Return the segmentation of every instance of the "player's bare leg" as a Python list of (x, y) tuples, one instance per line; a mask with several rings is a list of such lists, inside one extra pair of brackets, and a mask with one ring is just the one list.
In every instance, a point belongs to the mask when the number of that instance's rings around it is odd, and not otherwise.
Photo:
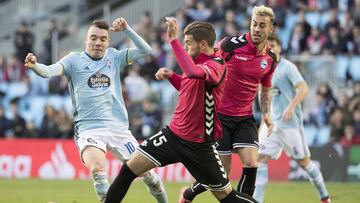
[(100, 202), (103, 202), (106, 196), (109, 186), (108, 179), (107, 175), (105, 171), (105, 163), (106, 159), (105, 156), (105, 152), (98, 148), (92, 146), (88, 146), (82, 151), (82, 155), (81, 156), (83, 161), (85, 165), (90, 171), (92, 175), (94, 186), (95, 191)]
[(255, 189), (255, 185), (257, 169), (258, 149), (254, 147), (246, 147), (242, 148), (239, 148), (235, 149), (235, 150), (240, 157), (241, 160), (243, 165), (242, 174), (242, 175), (237, 187), (237, 191), (245, 193), (250, 195), (251, 197), (253, 194)]

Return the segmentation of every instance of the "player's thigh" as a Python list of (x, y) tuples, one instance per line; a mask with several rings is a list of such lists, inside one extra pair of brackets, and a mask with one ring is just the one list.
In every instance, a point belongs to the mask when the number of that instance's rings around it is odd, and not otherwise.
[(157, 166), (151, 161), (143, 155), (137, 151), (132, 155), (131, 159), (126, 162), (131, 171), (138, 176), (140, 176), (144, 174), (147, 171)]
[(218, 153), (216, 149), (215, 144), (205, 143), (193, 143), (189, 142), (184, 144), (181, 153), (182, 159), (181, 161), (187, 169), (198, 182), (202, 185), (210, 190), (215, 191), (222, 191), (229, 187), (230, 183), (227, 178), (228, 176), (223, 166)]
[(241, 121), (237, 122), (237, 126), (236, 129), (232, 135), (232, 145), (233, 149), (246, 147), (247, 148), (253, 148), (258, 149), (258, 131), (255, 119), (251, 116), (245, 116)]
[(235, 125), (231, 119), (225, 116), (219, 115), (219, 118), (221, 122), (222, 128), (222, 138), (216, 142), (218, 143), (217, 149), (220, 155), (231, 155), (232, 151), (232, 144), (231, 139), (233, 128), (235, 128)]
[(283, 146), (283, 148), (287, 155), (297, 160), (299, 159), (303, 159), (306, 157), (310, 157), (310, 153), (306, 138), (304, 134), (304, 132), (302, 128), (288, 128), (286, 129), (279, 129), (281, 132), (280, 139)]
[(178, 148), (179, 144), (178, 137), (172, 133), (168, 127), (162, 129), (159, 133), (149, 137), (143, 142), (141, 144), (136, 150), (154, 164), (159, 167), (174, 163), (179, 162)]
[(87, 166), (92, 172), (99, 171), (104, 171), (105, 169), (106, 158), (105, 157), (105, 152), (102, 150), (94, 146), (87, 146), (82, 152), (82, 153), (81, 157), (86, 167)]
[(125, 161), (130, 159), (132, 155), (135, 151), (138, 145), (139, 145), (137, 141), (128, 129), (127, 131), (118, 132), (114, 132), (109, 136), (107, 146), (108, 148), (113, 154), (115, 156), (121, 161)]
[(258, 149), (253, 147), (243, 147), (241, 148), (236, 148), (235, 150), (236, 152), (239, 156), (242, 162), (244, 168), (245, 167), (256, 167), (257, 165), (258, 153)]
[(93, 167), (95, 165), (101, 165), (97, 167), (104, 167), (105, 163), (106, 145), (106, 135), (101, 133), (105, 131), (101, 131), (96, 129), (97, 130), (92, 130), (83, 132), (78, 135), (75, 136), (74, 140), (77, 146), (81, 159), (85, 165), (89, 167)]
[(271, 159), (277, 159), (280, 157), (282, 150), (282, 145), (280, 140), (279, 139), (279, 133), (281, 133), (280, 131), (276, 130), (273, 131), (271, 135), (268, 136), (268, 129), (266, 125), (262, 125), (259, 130), (259, 155), (266, 155), (271, 157)]

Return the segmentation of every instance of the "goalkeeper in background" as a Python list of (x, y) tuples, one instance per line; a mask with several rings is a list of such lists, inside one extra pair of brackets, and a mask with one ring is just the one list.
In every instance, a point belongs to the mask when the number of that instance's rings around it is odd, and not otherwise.
[(268, 38), (269, 44), (276, 55), (278, 66), (275, 71), (272, 80), (272, 88), (271, 117), (275, 126), (270, 136), (267, 133), (267, 126), (262, 124), (259, 131), (259, 152), (257, 176), (255, 186), (254, 198), (258, 200), (260, 203), (264, 202), (264, 198), (265, 188), (268, 182), (268, 169), (267, 162), (271, 159), (278, 159), (283, 148), (287, 155), (292, 157), (305, 170), (308, 175), (310, 180), (315, 186), (320, 196), (322, 203), (330, 203), (329, 193), (326, 189), (322, 174), (319, 169), (310, 159), (310, 153), (304, 133), (303, 124), (303, 120), (300, 103), (303, 101), (308, 91), (308, 86), (294, 64), (288, 60), (281, 57), (281, 45), (279, 40), (276, 35), (272, 34)]

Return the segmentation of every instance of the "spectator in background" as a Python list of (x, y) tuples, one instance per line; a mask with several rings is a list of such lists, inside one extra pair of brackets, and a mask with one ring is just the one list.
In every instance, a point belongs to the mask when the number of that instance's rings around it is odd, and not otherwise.
[(289, 53), (295, 55), (300, 54), (305, 50), (306, 44), (306, 35), (302, 24), (301, 23), (297, 23), (294, 28), (291, 35), (289, 43)]
[(140, 22), (134, 26), (134, 30), (147, 42), (150, 42), (156, 40), (157, 36), (156, 37), (157, 31), (157, 29), (153, 21), (153, 19), (152, 15), (150, 11), (146, 11), (142, 14)]
[(356, 111), (354, 110), (360, 108), (360, 81), (358, 81), (353, 84), (353, 94), (351, 98), (350, 97), (349, 105), (348, 107), (350, 112)]
[(344, 37), (340, 36), (340, 34), (338, 28), (334, 26), (330, 27), (329, 28), (328, 35), (328, 39), (324, 46), (323, 54), (331, 54), (329, 55), (343, 54), (348, 52), (346, 45), (346, 42)]
[(326, 42), (327, 39), (325, 35), (324, 35), (320, 32), (319, 28), (315, 27), (311, 29), (311, 35), (307, 38), (306, 42), (306, 50), (312, 55), (318, 55), (322, 53), (322, 51), (323, 47)]
[(344, 131), (344, 135), (342, 137), (340, 141), (340, 144), (344, 147), (350, 147), (352, 145), (356, 145), (360, 144), (360, 135), (356, 133), (354, 126), (351, 124), (349, 124), (345, 126)]
[(15, 55), (11, 55), (10, 60), (8, 64), (4, 70), (4, 77), (6, 82), (20, 82), (24, 80), (26, 76), (26, 70), (24, 66), (25, 65), (21, 63)]
[(47, 31), (43, 40), (43, 49), (44, 47), (43, 54), (43, 63), (46, 64), (50, 64), (54, 61), (52, 61), (53, 55), (53, 40), (58, 40), (64, 38), (68, 34), (66, 30), (59, 24), (56, 18), (52, 19), (51, 19), (49, 23), (49, 30)]
[(142, 103), (142, 106), (141, 118), (142, 122), (142, 136), (145, 138), (158, 132), (161, 128), (162, 119), (161, 112), (157, 110), (157, 106), (156, 103), (151, 100), (147, 99)]
[[(223, 21), (223, 20), (225, 17), (226, 8), (225, 7), (225, 0), (214, 0), (214, 2), (211, 11), (212, 11), (210, 16), (208, 20), (210, 21), (208, 22), (217, 23)], [(183, 28), (182, 26), (181, 28)]]
[(128, 93), (130, 103), (137, 103), (143, 101), (148, 95), (150, 91), (150, 87), (148, 83), (144, 78), (140, 76), (139, 72), (140, 70), (140, 66), (138, 63), (134, 62), (132, 66), (129, 70), (128, 77), (127, 75), (124, 79), (124, 83)]
[(350, 123), (352, 121), (352, 117), (350, 112), (349, 109), (349, 98), (346, 92), (342, 92), (338, 97), (337, 101), (338, 103), (337, 108), (339, 108), (342, 112), (343, 116), (344, 114), (344, 119), (346, 123)]
[(335, 109), (333, 113), (330, 116), (330, 118), (329, 123), (331, 127), (330, 132), (330, 140), (334, 142), (339, 142), (341, 139), (343, 135), (345, 122), (344, 121), (344, 116), (341, 110), (339, 109)]
[(59, 138), (72, 138), (72, 119), (63, 108), (59, 110), (55, 119), (56, 126), (58, 126), (59, 136)]
[(44, 112), (45, 112), (44, 116), (42, 120), (41, 126), (39, 132), (39, 137), (42, 138), (58, 138), (60, 134), (59, 127), (57, 124), (56, 119), (57, 121), (57, 112), (54, 108), (54, 107), (47, 105), (45, 108)]
[(10, 130), (11, 130), (12, 126), (11, 120), (8, 119), (5, 114), (4, 108), (1, 105), (0, 107), (0, 138), (5, 137), (7, 137)]
[(286, 8), (280, 5), (278, 0), (269, 0), (268, 2), (270, 7), (272, 8), (274, 12), (276, 17), (275, 20), (275, 25), (278, 27), (283, 28), (285, 24), (286, 14)]
[(205, 2), (202, 0), (200, 0), (196, 2), (195, 8), (190, 8), (186, 10), (186, 14), (191, 20), (192, 21), (207, 21), (210, 17), (212, 13), (212, 12), (208, 7), (207, 9)]
[[(323, 98), (323, 102), (325, 113), (325, 118), (327, 118), (328, 119), (337, 106), (337, 101), (334, 96), (333, 93), (333, 92), (328, 83), (324, 82), (320, 84), (317, 90), (317, 94), (320, 94)], [(329, 121), (327, 119), (327, 122), (326, 123)]]
[(327, 33), (329, 32), (330, 28), (334, 27), (338, 30), (340, 30), (340, 21), (338, 19), (338, 13), (337, 9), (331, 9), (327, 11), (327, 12), (329, 16), (327, 23), (326, 23), (324, 28), (324, 32)]
[(360, 55), (360, 25), (356, 25), (358, 26), (351, 27), (351, 29), (350, 33), (348, 33), (346, 41), (347, 41), (346, 46), (347, 44), (347, 47), (350, 52), (351, 53), (355, 55)]
[(354, 123), (355, 134), (358, 135), (360, 135), (360, 107), (359, 107), (353, 112), (353, 116), (352, 116)]
[(360, 25), (360, 0), (354, 0), (354, 6), (352, 6), (350, 10), (352, 18), (354, 19), (354, 23), (357, 25)]
[(6, 78), (5, 77), (5, 72), (7, 69), (7, 60), (5, 55), (1, 55), (0, 58), (0, 83), (4, 83), (7, 82)]
[(49, 85), (49, 93), (52, 94), (63, 95), (61, 96), (67, 95), (69, 94), (68, 89), (68, 85), (67, 87), (68, 82), (65, 76), (58, 76), (50, 78)]
[(19, 98), (14, 98), (10, 103), (10, 109), (12, 114), (12, 118), (11, 123), (12, 121), (13, 136), (19, 138), (26, 136), (24, 134), (24, 133), (26, 130), (26, 124), (25, 119), (21, 116), (18, 108), (18, 104)]
[(314, 103), (315, 101), (315, 106), (310, 110), (308, 124), (316, 126), (318, 128), (325, 127), (323, 126), (327, 125), (327, 121), (325, 107), (325, 100), (323, 96), (320, 94), (318, 92), (315, 96)]
[(23, 61), (28, 53), (33, 52), (33, 46), (35, 42), (34, 36), (32, 32), (30, 31), (26, 22), (22, 22), (20, 25), (19, 29), (15, 32), (14, 41), (15, 48), (16, 52), (16, 57), (19, 61)]

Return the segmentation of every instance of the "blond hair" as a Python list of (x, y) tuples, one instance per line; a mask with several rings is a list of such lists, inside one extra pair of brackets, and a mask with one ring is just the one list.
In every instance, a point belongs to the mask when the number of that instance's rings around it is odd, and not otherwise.
[(271, 24), (274, 24), (275, 19), (275, 15), (272, 9), (272, 8), (264, 6), (265, 5), (260, 5), (262, 6), (256, 6), (253, 8), (252, 15), (255, 16), (255, 15), (262, 16), (269, 16), (270, 18)]

